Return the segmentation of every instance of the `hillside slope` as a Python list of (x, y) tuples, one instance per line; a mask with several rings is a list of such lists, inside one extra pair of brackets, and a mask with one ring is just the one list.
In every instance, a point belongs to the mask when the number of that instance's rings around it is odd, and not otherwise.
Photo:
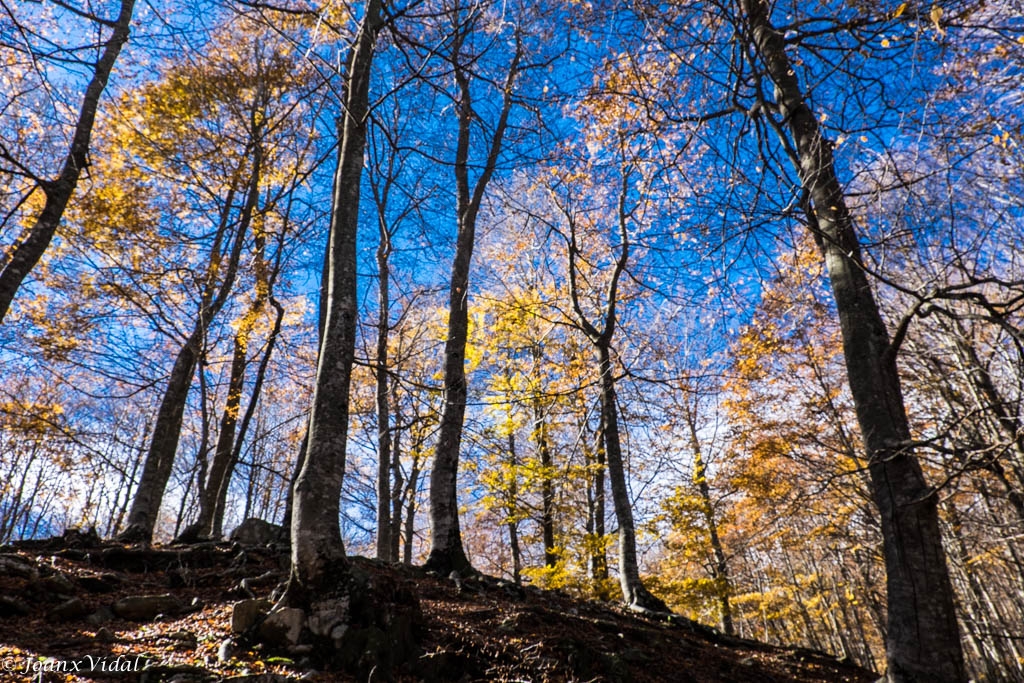
[[(266, 597), (286, 575), (287, 555), (278, 549), (225, 544), (176, 547), (134, 548), (101, 542), (94, 537), (72, 533), (60, 539), (26, 542), (0, 548), (0, 675), (3, 681), (173, 681), (177, 683), (230, 680), (264, 683), (287, 680), (348, 681), (356, 678), (327, 668), (314, 651), (271, 652), (243, 637), (232, 638), (232, 606), (245, 598)], [(730, 638), (680, 618), (665, 622), (634, 615), (616, 606), (578, 600), (561, 592), (522, 588), (488, 577), (457, 581), (412, 568), (353, 558), (353, 569), (375, 583), (396, 586), (419, 602), (415, 657), (395, 675), (401, 681), (573, 681), (745, 683), (873, 682), (874, 674), (820, 653)], [(384, 680), (373, 672), (370, 680)]]

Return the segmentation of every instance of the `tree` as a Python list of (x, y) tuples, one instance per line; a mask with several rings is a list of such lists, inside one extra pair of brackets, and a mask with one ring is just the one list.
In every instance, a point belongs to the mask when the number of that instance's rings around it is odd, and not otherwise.
[[(616, 387), (616, 372), (612, 359), (612, 343), (617, 328), (620, 300), (620, 280), (627, 273), (631, 244), (629, 224), (634, 218), (635, 207), (630, 205), (631, 175), (634, 171), (629, 161), (623, 161), (619, 169), (619, 186), (614, 193), (615, 208), (610, 212), (618, 240), (617, 253), (606, 278), (607, 283), (596, 323), (585, 309), (581, 283), (580, 261), (582, 254), (576, 214), (565, 205), (559, 206), (566, 226), (566, 240), (568, 296), (571, 303), (572, 321), (587, 336), (598, 356), (597, 371), (600, 390), (600, 438), (608, 470), (615, 513), (619, 528), (619, 579), (624, 602), (633, 609), (667, 612), (667, 606), (645, 588), (640, 577), (636, 546), (636, 531), (626, 475), (619, 426), (619, 411)], [(623, 144), (615, 152), (625, 154)]]
[(783, 38), (771, 22), (768, 4), (762, 0), (741, 0), (744, 23), (741, 35), (753, 49), (775, 94), (774, 100), (760, 102), (779, 118), (773, 120), (780, 134), (790, 136), (785, 144), (799, 176), (804, 194), (806, 219), (826, 263), (840, 321), (849, 382), (868, 456), (873, 498), (880, 512), (886, 559), (888, 607), (887, 639), (888, 677), (891, 681), (962, 681), (966, 678), (954, 601), (939, 530), (936, 491), (928, 486), (911, 448), (912, 442), (896, 364), (898, 342), (891, 341), (866, 275), (854, 222), (834, 167), (831, 142), (826, 139), (802, 91)]
[[(194, 299), (189, 289), (198, 282), (198, 291), (188, 320), (172, 320), (167, 324), (177, 348), (154, 424), (152, 435), (122, 539), (147, 541), (151, 540), (178, 449), (187, 401), (197, 368), (208, 360), (208, 351), (219, 315), (232, 303), (231, 297), (251, 234), (255, 233), (256, 271), (265, 267), (265, 229), (275, 195), (265, 191), (280, 181), (284, 192), (294, 188), (294, 179), (282, 178), (274, 167), (292, 168), (291, 150), (282, 142), (293, 105), (282, 101), (285, 85), (295, 85), (290, 74), (291, 59), (276, 46), (253, 40), (244, 59), (233, 49), (211, 47), (205, 64), (169, 66), (163, 82), (143, 89), (126, 110), (139, 117), (149, 113), (153, 132), (134, 121), (119, 122), (117, 128), (138, 146), (137, 159), (111, 158), (104, 191), (85, 200), (81, 209), (87, 225), (99, 222), (112, 245), (131, 238), (120, 233), (127, 225), (103, 225), (109, 217), (100, 213), (116, 202), (146, 205), (151, 198), (144, 192), (125, 198), (124, 185), (130, 180), (141, 185), (152, 181), (139, 166), (147, 162), (169, 179), (174, 192), (207, 197), (218, 213), (211, 239), (194, 239), (191, 243), (208, 248), (196, 252), (196, 280), (160, 277), (150, 272), (138, 278), (161, 290), (176, 281), (186, 301)], [(154, 301), (144, 287), (113, 281), (111, 288), (156, 319), (167, 313), (152, 311)], [(183, 232), (202, 230), (191, 222), (191, 210), (179, 210)], [(127, 164), (139, 165), (123, 178), (114, 170)], [(129, 276), (136, 261), (128, 254), (126, 272)], [(205, 524), (212, 524), (214, 511), (207, 507)], [(267, 272), (253, 276), (267, 287)], [(232, 446), (221, 443), (221, 461)], [(221, 78), (229, 78), (230, 88), (216, 83)], [(233, 424), (220, 433), (226, 442)], [(183, 99), (190, 104), (183, 112)], [(242, 27), (232, 27), (249, 36)]]
[(291, 519), (291, 571), (286, 602), (307, 603), (321, 589), (335, 588), (342, 573), (335, 570), (345, 566), (345, 553), (339, 529), (339, 500), (344, 473), (348, 430), (350, 386), (355, 350), (357, 315), (357, 239), (362, 171), (369, 112), (369, 91), (376, 40), (383, 23), (382, 0), (367, 0), (365, 11), (346, 60), (342, 113), (338, 120), (338, 152), (331, 204), (332, 210), (324, 279), (327, 284), (326, 311), (305, 450), (294, 486)]
[[(31, 187), (18, 203), (24, 202), (37, 190), (42, 192), (45, 198), (42, 208), (36, 213), (26, 234), (5, 254), (0, 277), (0, 323), (4, 319), (17, 292), (25, 278), (40, 260), (54, 236), (83, 171), (88, 167), (91, 136), (100, 101), (123, 45), (127, 42), (135, 0), (121, 0), (117, 17), (111, 21), (87, 11), (72, 9), (57, 2), (78, 20), (83, 19), (92, 23), (101, 31), (108, 28), (110, 33), (101, 40), (102, 50), (94, 62), (85, 62), (92, 74), (85, 91), (70, 137), (70, 143), (57, 178), (46, 179), (32, 171), (14, 156), (5, 144), (0, 143), (0, 170), (4, 175), (25, 176), (31, 180)], [(43, 58), (48, 50), (29, 43), (15, 50), (28, 54), (30, 61)], [(21, 25), (16, 17), (9, 15), (27, 41), (36, 32), (32, 27)], [(69, 50), (71, 64), (80, 61), (76, 50)], [(12, 214), (7, 214), (2, 221), (5, 225)], [(11, 12), (5, 3), (4, 14)]]
[(431, 476), (430, 491), (431, 551), (425, 566), (444, 574), (471, 569), (462, 544), (457, 502), (457, 475), (468, 391), (465, 370), (469, 315), (469, 280), (478, 217), (487, 187), (496, 170), (510, 116), (515, 100), (514, 87), (524, 50), (517, 32), (514, 38), (515, 47), (501, 87), (501, 105), (493, 129), (487, 132), (485, 157), (475, 181), (471, 179), (470, 158), (475, 124), (480, 118), (475, 109), (472, 66), (480, 57), (471, 53), (468, 40), (484, 17), (481, 8), (474, 6), (466, 10), (457, 3), (450, 14), (454, 24), (451, 45), (446, 57), (453, 71), (456, 84), (457, 143), (454, 162), (456, 190), (457, 236), (450, 281), (448, 331), (444, 353), (444, 391), (445, 401)]

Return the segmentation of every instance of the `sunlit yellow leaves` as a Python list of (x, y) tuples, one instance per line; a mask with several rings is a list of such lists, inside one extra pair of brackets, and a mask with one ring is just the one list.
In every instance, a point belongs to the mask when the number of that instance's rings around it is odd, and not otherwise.
[(945, 36), (947, 31), (942, 27), (941, 22), (944, 12), (943, 8), (938, 5), (933, 5), (929, 12), (929, 17), (935, 29), (940, 35)]

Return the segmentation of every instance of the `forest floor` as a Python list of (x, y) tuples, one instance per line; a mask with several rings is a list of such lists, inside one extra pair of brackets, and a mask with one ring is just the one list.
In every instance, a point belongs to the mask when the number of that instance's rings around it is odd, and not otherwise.
[[(290, 680), (353, 681), (358, 679), (319, 666), (314, 652), (284, 655), (232, 641), (232, 605), (247, 597), (266, 597), (286, 575), (287, 554), (281, 550), (225, 544), (197, 546), (138, 548), (103, 542), (87, 535), (70, 535), (48, 541), (30, 541), (0, 548), (0, 681), (126, 681), (187, 683), (213, 681), (268, 683)], [(774, 682), (869, 682), (877, 675), (821, 653), (727, 637), (681, 618), (666, 622), (637, 615), (615, 605), (583, 601), (557, 591), (523, 589), (492, 579), (456, 581), (420, 570), (353, 557), (353, 567), (370, 577), (405, 586), (418, 598), (421, 614), (417, 659), (395, 675), (397, 681), (516, 681), (769, 683)]]

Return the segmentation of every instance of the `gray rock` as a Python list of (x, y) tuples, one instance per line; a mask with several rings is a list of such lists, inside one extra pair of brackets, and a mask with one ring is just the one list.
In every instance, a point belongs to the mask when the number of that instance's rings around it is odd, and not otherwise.
[(230, 660), (234, 657), (238, 650), (237, 646), (232, 639), (223, 640), (218, 648), (217, 657), (219, 662), (226, 662)]
[(34, 564), (16, 555), (0, 555), (0, 575), (14, 576), (24, 578), (34, 579), (38, 577), (38, 569)]
[(86, 620), (90, 625), (99, 625), (113, 620), (115, 616), (112, 610), (109, 606), (103, 606), (87, 617)]
[(257, 622), (272, 609), (273, 605), (270, 601), (263, 599), (248, 599), (235, 603), (232, 608), (231, 625), (232, 633), (239, 634), (247, 631), (257, 624)]
[(267, 644), (285, 647), (297, 646), (306, 621), (306, 616), (303, 610), (296, 608), (281, 608), (270, 612), (259, 628), (260, 639)]
[(282, 544), (287, 542), (287, 533), (284, 527), (256, 518), (248, 518), (232, 531), (229, 537), (231, 541), (244, 545), (263, 546), (271, 544)]
[(49, 612), (48, 617), (51, 621), (71, 621), (83, 618), (90, 613), (90, 609), (80, 598), (74, 597), (60, 604)]
[(149, 621), (161, 614), (171, 615), (183, 612), (183, 605), (174, 595), (166, 594), (164, 595), (138, 596), (127, 597), (117, 600), (112, 606), (113, 613), (119, 617), (135, 621)]
[(60, 572), (41, 578), (37, 583), (38, 587), (49, 593), (54, 593), (69, 596), (77, 592), (76, 587), (70, 578)]

